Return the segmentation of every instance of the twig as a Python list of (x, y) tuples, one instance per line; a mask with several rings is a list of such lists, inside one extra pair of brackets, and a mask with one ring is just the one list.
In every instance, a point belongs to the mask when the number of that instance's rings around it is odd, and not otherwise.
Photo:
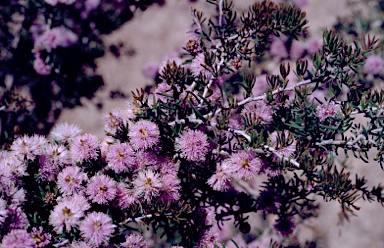
[[(291, 91), (295, 89), (297, 87), (308, 84), (313, 83), (311, 79), (309, 79), (300, 82), (292, 86), (285, 88), (279, 88), (271, 92), (272, 95), (274, 95), (281, 92), (286, 91)], [(238, 103), (238, 106), (240, 106), (252, 101), (262, 100), (266, 98), (267, 94), (265, 92), (263, 95), (255, 97), (249, 97)]]
[(297, 167), (300, 167), (300, 165), (295, 159), (291, 158), (289, 158), (285, 157), (278, 153), (278, 151), (272, 147), (265, 145), (264, 144), (264, 149), (265, 149), (270, 152), (271, 152), (280, 159), (284, 159), (283, 160), (288, 162), (292, 164)]

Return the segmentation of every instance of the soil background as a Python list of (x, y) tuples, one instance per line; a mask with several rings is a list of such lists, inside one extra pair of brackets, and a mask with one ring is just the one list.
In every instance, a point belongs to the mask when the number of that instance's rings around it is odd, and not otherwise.
[[(121, 56), (117, 57), (110, 52), (106, 53), (104, 57), (98, 60), (98, 73), (102, 75), (105, 85), (92, 100), (82, 99), (83, 106), (64, 110), (58, 122), (67, 122), (76, 124), (85, 132), (96, 134), (101, 138), (104, 134), (104, 125), (101, 113), (107, 113), (115, 108), (123, 108), (131, 98), (131, 91), (147, 85), (153, 85), (153, 81), (145, 77), (142, 72), (144, 65), (150, 62), (160, 63), (168, 56), (182, 47), (187, 40), (187, 32), (192, 23), (191, 12), (191, 7), (204, 11), (208, 15), (214, 10), (213, 6), (202, 0), (192, 3), (187, 0), (167, 0), (164, 6), (153, 5), (143, 12), (137, 11), (133, 19), (111, 34), (103, 37), (107, 46), (123, 44)], [(302, 239), (317, 239), (318, 247), (331, 248), (384, 248), (384, 209), (379, 203), (369, 203), (365, 201), (360, 201), (361, 210), (356, 212), (357, 217), (352, 217), (349, 222), (338, 225), (338, 214), (341, 208), (336, 202), (325, 203), (321, 205), (319, 217), (299, 226), (298, 230)], [(303, 8), (307, 13), (308, 24), (310, 33), (315, 36), (321, 37), (323, 30), (332, 26), (338, 16), (344, 16), (350, 14), (347, 0), (309, 0), (309, 4)], [(348, 164), (355, 172), (366, 176), (373, 185), (384, 181), (384, 173), (375, 162), (364, 164), (350, 159)], [(233, 0), (238, 11), (244, 11), (256, 0)], [(118, 90), (124, 93), (129, 97), (125, 99), (112, 99), (109, 92)], [(103, 104), (101, 109), (97, 107), (98, 102)]]

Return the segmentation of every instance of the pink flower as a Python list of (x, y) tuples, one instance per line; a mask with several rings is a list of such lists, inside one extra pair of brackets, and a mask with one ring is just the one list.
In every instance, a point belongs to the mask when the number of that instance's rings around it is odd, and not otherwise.
[(65, 26), (59, 26), (61, 27), (56, 27), (51, 29), (47, 29), (41, 36), (36, 39), (35, 44), (35, 48), (40, 48), (49, 50), (49, 51), (56, 48), (60, 46), (63, 47), (68, 47), (76, 43), (78, 39), (78, 36), (70, 30), (64, 27)]
[(165, 201), (169, 201), (170, 202), (179, 200), (180, 196), (180, 181), (175, 174), (163, 174), (162, 179), (162, 185), (161, 192), (162, 190), (161, 196), (160, 198)]
[(137, 199), (134, 194), (134, 192), (132, 189), (128, 188), (128, 186), (126, 183), (120, 182), (117, 184), (116, 190), (117, 188), (116, 194), (117, 202), (117, 206), (121, 209), (126, 209), (132, 205), (137, 201)]
[(75, 166), (71, 166), (64, 168), (58, 175), (57, 180), (57, 184), (60, 191), (61, 192), (65, 195), (70, 195), (82, 192), (83, 188), (85, 187), (81, 184), (88, 179), (87, 175), (83, 172), (82, 172), (80, 168)]
[(58, 0), (59, 2), (67, 5), (70, 5), (76, 2), (76, 0)]
[(154, 167), (157, 169), (159, 160), (158, 162), (158, 157), (154, 152), (150, 151), (148, 151), (140, 150), (136, 152), (135, 161), (135, 168), (138, 170), (145, 169), (148, 167)]
[(228, 161), (228, 166), (229, 166), (228, 170), (232, 173), (228, 173), (231, 174), (234, 178), (243, 179), (249, 179), (253, 177), (258, 173), (259, 173), (262, 167), (262, 163), (260, 158), (259, 158), (250, 150), (242, 150), (238, 152), (231, 155)]
[(175, 143), (175, 147), (177, 152), (179, 152), (181, 157), (189, 161), (203, 161), (205, 158), (205, 156), (208, 152), (208, 148), (209, 144), (207, 135), (199, 130), (194, 130), (188, 129), (183, 131), (180, 135), (180, 137), (176, 138)]
[(8, 215), (7, 204), (7, 202), (3, 199), (0, 198), (0, 226), (2, 226), (4, 222)]
[(294, 40), (291, 45), (290, 50), (290, 57), (294, 59), (298, 59), (302, 57), (304, 53), (305, 49), (303, 42), (295, 40)]
[(124, 118), (125, 117), (123, 111), (119, 109), (115, 109), (113, 110), (107, 114), (104, 115), (105, 127), (105, 131), (115, 134), (120, 127), (127, 124)]
[(14, 229), (16, 230), (11, 230), (9, 233), (4, 236), (1, 245), (2, 248), (34, 248), (35, 246), (35, 242), (29, 233), (25, 230), (19, 229)]
[(214, 190), (221, 191), (226, 191), (231, 188), (231, 184), (230, 181), (232, 180), (231, 171), (231, 170), (227, 161), (224, 161), (222, 164), (218, 164), (217, 167), (215, 174), (214, 174), (209, 178), (207, 182)]
[(331, 103), (327, 103), (317, 106), (315, 115), (321, 120), (319, 121), (323, 121), (328, 117), (335, 117), (339, 112), (340, 114), (341, 110), (340, 105), (330, 102)]
[(109, 200), (110, 201), (111, 201), (115, 198), (117, 189), (116, 188), (116, 183), (113, 179), (108, 176), (104, 175), (96, 175), (90, 179), (90, 181), (87, 187), (86, 192), (89, 197), (92, 201), (93, 202), (95, 202), (99, 204), (107, 204)]
[(271, 106), (267, 104), (262, 100), (261, 101), (251, 102), (245, 105), (243, 110), (242, 110), (241, 114), (245, 116), (251, 116), (251, 118), (253, 118), (257, 120), (262, 124), (268, 124), (272, 122), (273, 118), (273, 114), (274, 112), (272, 106)]
[(97, 159), (99, 152), (100, 144), (97, 137), (95, 135), (89, 134), (85, 134), (75, 138), (71, 146), (70, 152), (71, 152), (72, 159), (76, 162), (80, 162), (92, 160)]
[(50, 138), (55, 141), (65, 144), (71, 144), (75, 138), (81, 134), (82, 130), (77, 126), (73, 124), (69, 124), (65, 122), (66, 123), (60, 123), (55, 126), (51, 131), (50, 134)]
[(75, 195), (74, 196), (61, 199), (51, 212), (49, 219), (49, 224), (53, 226), (54, 230), (58, 235), (64, 232), (69, 232), (73, 228), (78, 226), (80, 219), (84, 217), (84, 212), (90, 208), (90, 206), (86, 199), (83, 196)]
[(36, 57), (33, 63), (33, 67), (36, 72), (41, 75), (45, 76), (50, 74), (52, 69), (50, 65), (46, 64), (46, 63), (42, 58), (38, 57)]
[(44, 156), (53, 164), (58, 165), (64, 166), (65, 165), (70, 164), (71, 161), (70, 154), (66, 147), (62, 145), (52, 144), (47, 144), (45, 151), (43, 155)]
[(200, 38), (193, 37), (191, 38), (186, 42), (185, 46), (185, 50), (191, 53), (196, 53), (201, 52), (200, 43)]
[(130, 169), (134, 166), (135, 159), (133, 150), (131, 148), (128, 144), (124, 143), (118, 143), (120, 144), (115, 144), (111, 145), (106, 155), (106, 162), (108, 163), (108, 167), (110, 168), (117, 173), (120, 173), (126, 171)]
[(55, 181), (56, 179), (57, 174), (59, 173), (59, 169), (58, 165), (54, 164), (45, 156), (39, 156), (39, 169), (38, 171), (40, 175), (39, 180), (44, 181)]
[(145, 170), (147, 171), (142, 171), (138, 172), (137, 176), (134, 180), (133, 183), (134, 189), (134, 193), (136, 197), (142, 198), (147, 201), (152, 201), (150, 200), (154, 197), (159, 196), (161, 190), (163, 186), (159, 174), (150, 170)]
[(168, 98), (167, 96), (163, 95), (164, 94), (168, 95), (172, 97), (173, 95), (173, 89), (172, 91), (171, 86), (166, 83), (160, 83), (156, 88), (155, 92), (154, 93), (155, 96), (157, 101), (167, 102)]
[(191, 67), (191, 71), (194, 76), (197, 76), (202, 75), (208, 80), (212, 77), (212, 73), (207, 69), (206, 70), (207, 65), (205, 61), (205, 57), (204, 53), (200, 53), (192, 60)]
[[(275, 131), (270, 135), (269, 139), (271, 143), (271, 146), (276, 149), (277, 154), (278, 154), (283, 157), (288, 158), (293, 156), (296, 150), (296, 140), (294, 140), (288, 144), (281, 144), (282, 142), (287, 143), (289, 140), (289, 136), (290, 136), (288, 131), (284, 130), (283, 132), (279, 132)], [(274, 155), (275, 160), (279, 160), (279, 157)], [(280, 140), (279, 144), (278, 145), (278, 140)]]
[(84, 239), (91, 244), (98, 246), (107, 243), (111, 234), (114, 232), (115, 226), (112, 222), (111, 218), (107, 215), (103, 213), (99, 212), (93, 212), (88, 215), (85, 218), (80, 224), (80, 228), (81, 234)]
[(147, 149), (152, 147), (158, 143), (160, 134), (158, 127), (155, 123), (145, 120), (141, 120), (137, 122), (130, 128), (128, 135), (129, 136), (131, 145), (137, 150), (143, 149)]
[(316, 38), (312, 37), (314, 38), (310, 38), (307, 42), (307, 51), (309, 54), (313, 54), (319, 51), (322, 47), (322, 43), (321, 39)]
[(271, 45), (270, 50), (271, 55), (276, 56), (282, 58), (286, 58), (288, 55), (287, 49), (284, 42), (279, 39), (280, 38), (275, 38)]
[(144, 239), (142, 235), (138, 234), (132, 234), (128, 236), (126, 236), (126, 241), (123, 243), (121, 245), (122, 248), (147, 248), (148, 246), (147, 242)]
[(92, 247), (91, 245), (84, 241), (76, 241), (72, 243), (71, 243), (68, 248), (88, 248)]
[(370, 55), (367, 59), (365, 63), (364, 67), (369, 73), (376, 74), (380, 74), (383, 72), (384, 62), (383, 58), (381, 56), (375, 55)]
[(47, 246), (51, 243), (51, 234), (43, 232), (43, 228), (40, 226), (38, 230), (35, 226), (34, 228), (33, 226), (32, 231), (31, 235), (35, 242), (37, 248), (41, 248)]
[(11, 205), (8, 209), (8, 213), (7, 223), (9, 223), (8, 229), (10, 230), (13, 229), (26, 229), (29, 225), (29, 223), (26, 215), (23, 210), (20, 206)]
[(36, 156), (41, 155), (42, 155), (47, 142), (42, 136), (35, 135), (31, 137), (25, 135), (22, 137), (18, 138), (12, 143), (11, 150), (22, 160), (25, 158), (29, 160), (34, 160)]
[(145, 64), (143, 69), (142, 71), (145, 77), (152, 79), (154, 79), (158, 76), (159, 68), (159, 63), (155, 62), (150, 62), (146, 64)]

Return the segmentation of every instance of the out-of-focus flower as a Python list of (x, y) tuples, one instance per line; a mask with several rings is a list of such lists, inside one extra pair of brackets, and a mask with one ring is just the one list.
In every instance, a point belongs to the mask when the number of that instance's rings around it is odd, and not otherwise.
[(35, 242), (32, 237), (30, 233), (29, 234), (26, 230), (20, 229), (15, 229), (17, 230), (12, 230), (7, 234), (4, 236), (1, 244), (1, 248), (31, 248), (35, 247)]
[(98, 139), (95, 135), (89, 134), (85, 134), (75, 138), (71, 146), (70, 152), (71, 152), (72, 159), (76, 162), (80, 162), (92, 160), (97, 158), (99, 153), (100, 145)]
[(194, 130), (188, 129), (183, 131), (180, 135), (180, 137), (176, 138), (175, 145), (176, 152), (180, 152), (180, 156), (184, 158), (189, 161), (201, 161), (205, 159), (205, 156), (208, 152), (208, 147), (209, 145), (207, 135), (199, 130)]
[(204, 76), (205, 78), (209, 80), (212, 76), (212, 73), (206, 68), (207, 66), (204, 53), (200, 53), (193, 59), (191, 65), (190, 64), (191, 71), (194, 76), (199, 76), (200, 74)]
[(77, 125), (73, 124), (69, 124), (65, 122), (66, 123), (60, 123), (53, 127), (53, 128), (50, 133), (50, 138), (55, 141), (65, 144), (65, 143), (70, 144), (72, 143), (74, 139), (82, 133), (82, 131)]
[(370, 73), (375, 74), (379, 74), (383, 72), (384, 65), (384, 61), (382, 57), (377, 55), (370, 55), (367, 59), (364, 65), (364, 68)]
[(120, 245), (122, 246), (120, 247), (127, 248), (147, 248), (148, 246), (147, 242), (144, 239), (142, 235), (138, 234), (132, 234), (125, 237), (126, 241)]
[(112, 222), (112, 219), (107, 215), (103, 213), (99, 212), (93, 212), (88, 215), (85, 218), (80, 224), (80, 231), (83, 238), (88, 242), (93, 245), (99, 246), (108, 242), (109, 238), (114, 231), (115, 227)]
[(260, 121), (261, 124), (268, 124), (272, 122), (273, 116), (273, 112), (274, 114), (273, 108), (262, 100), (261, 101), (251, 102), (245, 105), (243, 110), (242, 110), (241, 114), (245, 116), (251, 116), (251, 118), (255, 118), (256, 120)]

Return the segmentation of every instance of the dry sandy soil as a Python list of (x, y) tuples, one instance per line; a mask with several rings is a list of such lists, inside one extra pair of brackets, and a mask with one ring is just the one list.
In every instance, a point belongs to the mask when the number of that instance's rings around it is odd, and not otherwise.
[[(132, 20), (110, 35), (104, 37), (106, 44), (115, 44), (122, 41), (126, 49), (134, 49), (136, 53), (132, 56), (122, 56), (118, 59), (108, 52), (103, 58), (98, 61), (99, 72), (103, 77), (106, 84), (93, 100), (84, 99), (82, 107), (64, 111), (59, 121), (66, 121), (77, 124), (86, 132), (94, 133), (101, 137), (103, 136), (103, 124), (101, 112), (105, 113), (116, 107), (121, 108), (125, 106), (126, 99), (117, 100), (108, 98), (110, 90), (121, 90), (129, 95), (132, 90), (152, 83), (142, 75), (142, 69), (145, 64), (152, 61), (160, 63), (166, 54), (170, 53), (182, 47), (186, 39), (186, 32), (192, 23), (190, 14), (191, 6), (204, 11), (213, 8), (202, 0), (194, 4), (186, 0), (167, 0), (167, 4), (163, 7), (153, 6), (144, 12), (138, 12)], [(384, 248), (384, 208), (377, 204), (372, 204), (362, 201), (360, 205), (362, 209), (357, 213), (359, 217), (353, 217), (350, 222), (337, 226), (339, 206), (335, 203), (322, 204), (319, 218), (309, 222), (307, 226), (301, 226), (300, 231), (302, 237), (317, 238), (319, 247), (340, 248), (344, 247), (353, 248), (367, 247), (376, 248)], [(348, 14), (346, 0), (312, 0), (304, 9), (307, 13), (311, 33), (320, 37), (323, 29), (331, 26), (338, 16)], [(351, 160), (349, 165), (354, 167), (356, 171), (365, 175), (376, 183), (381, 182), (384, 174), (377, 165), (356, 163)], [(245, 10), (253, 0), (235, 0), (238, 10)], [(97, 101), (103, 101), (103, 109), (99, 110), (94, 106)]]

